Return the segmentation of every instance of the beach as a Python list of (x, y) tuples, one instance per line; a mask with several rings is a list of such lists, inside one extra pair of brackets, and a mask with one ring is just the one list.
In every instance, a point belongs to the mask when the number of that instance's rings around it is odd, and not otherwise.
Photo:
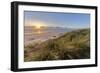
[(33, 44), (31, 43), (35, 43), (39, 42), (37, 43), (45, 41), (49, 39), (53, 39), (58, 37), (62, 35), (67, 32), (72, 31), (72, 29), (65, 28), (55, 27), (50, 27), (38, 29), (33, 28), (35, 27), (29, 26), (25, 26), (24, 33), (24, 45)]

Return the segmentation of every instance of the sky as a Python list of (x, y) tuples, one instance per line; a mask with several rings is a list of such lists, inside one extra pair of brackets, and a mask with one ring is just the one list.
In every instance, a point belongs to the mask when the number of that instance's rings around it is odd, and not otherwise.
[(32, 24), (38, 22), (43, 23), (47, 26), (58, 27), (63, 27), (78, 28), (89, 28), (90, 26), (90, 14), (80, 13), (67, 13), (53, 12), (45, 12), (31, 11), (24, 11), (24, 16), (25, 26), (33, 26), (36, 24)]

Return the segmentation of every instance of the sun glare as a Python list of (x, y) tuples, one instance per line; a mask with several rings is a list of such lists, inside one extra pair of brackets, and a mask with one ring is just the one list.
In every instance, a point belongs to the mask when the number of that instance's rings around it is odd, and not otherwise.
[(45, 24), (41, 22), (35, 22), (34, 21), (33, 26), (35, 26), (36, 29), (41, 29), (42, 26), (45, 26)]
[(41, 25), (35, 25), (36, 30), (37, 29), (40, 29), (41, 27)]

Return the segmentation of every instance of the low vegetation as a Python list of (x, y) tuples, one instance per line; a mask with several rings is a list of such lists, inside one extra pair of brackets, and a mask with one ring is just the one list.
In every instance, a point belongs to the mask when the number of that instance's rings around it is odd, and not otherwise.
[(62, 60), (77, 59), (86, 59), (90, 58), (90, 29), (80, 29), (82, 30), (78, 30), (66, 33), (63, 35), (59, 37), (54, 39), (50, 39), (46, 41), (39, 44), (31, 44), (27, 46), (25, 46), (24, 55), (24, 60), (25, 62), (32, 61), (40, 61), (55, 60)]

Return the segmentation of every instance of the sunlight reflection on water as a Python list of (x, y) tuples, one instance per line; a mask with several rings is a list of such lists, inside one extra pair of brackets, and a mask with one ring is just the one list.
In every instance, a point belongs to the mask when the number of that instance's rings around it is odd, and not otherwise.
[(39, 30), (35, 33), (39, 34), (42, 34), (42, 31)]

